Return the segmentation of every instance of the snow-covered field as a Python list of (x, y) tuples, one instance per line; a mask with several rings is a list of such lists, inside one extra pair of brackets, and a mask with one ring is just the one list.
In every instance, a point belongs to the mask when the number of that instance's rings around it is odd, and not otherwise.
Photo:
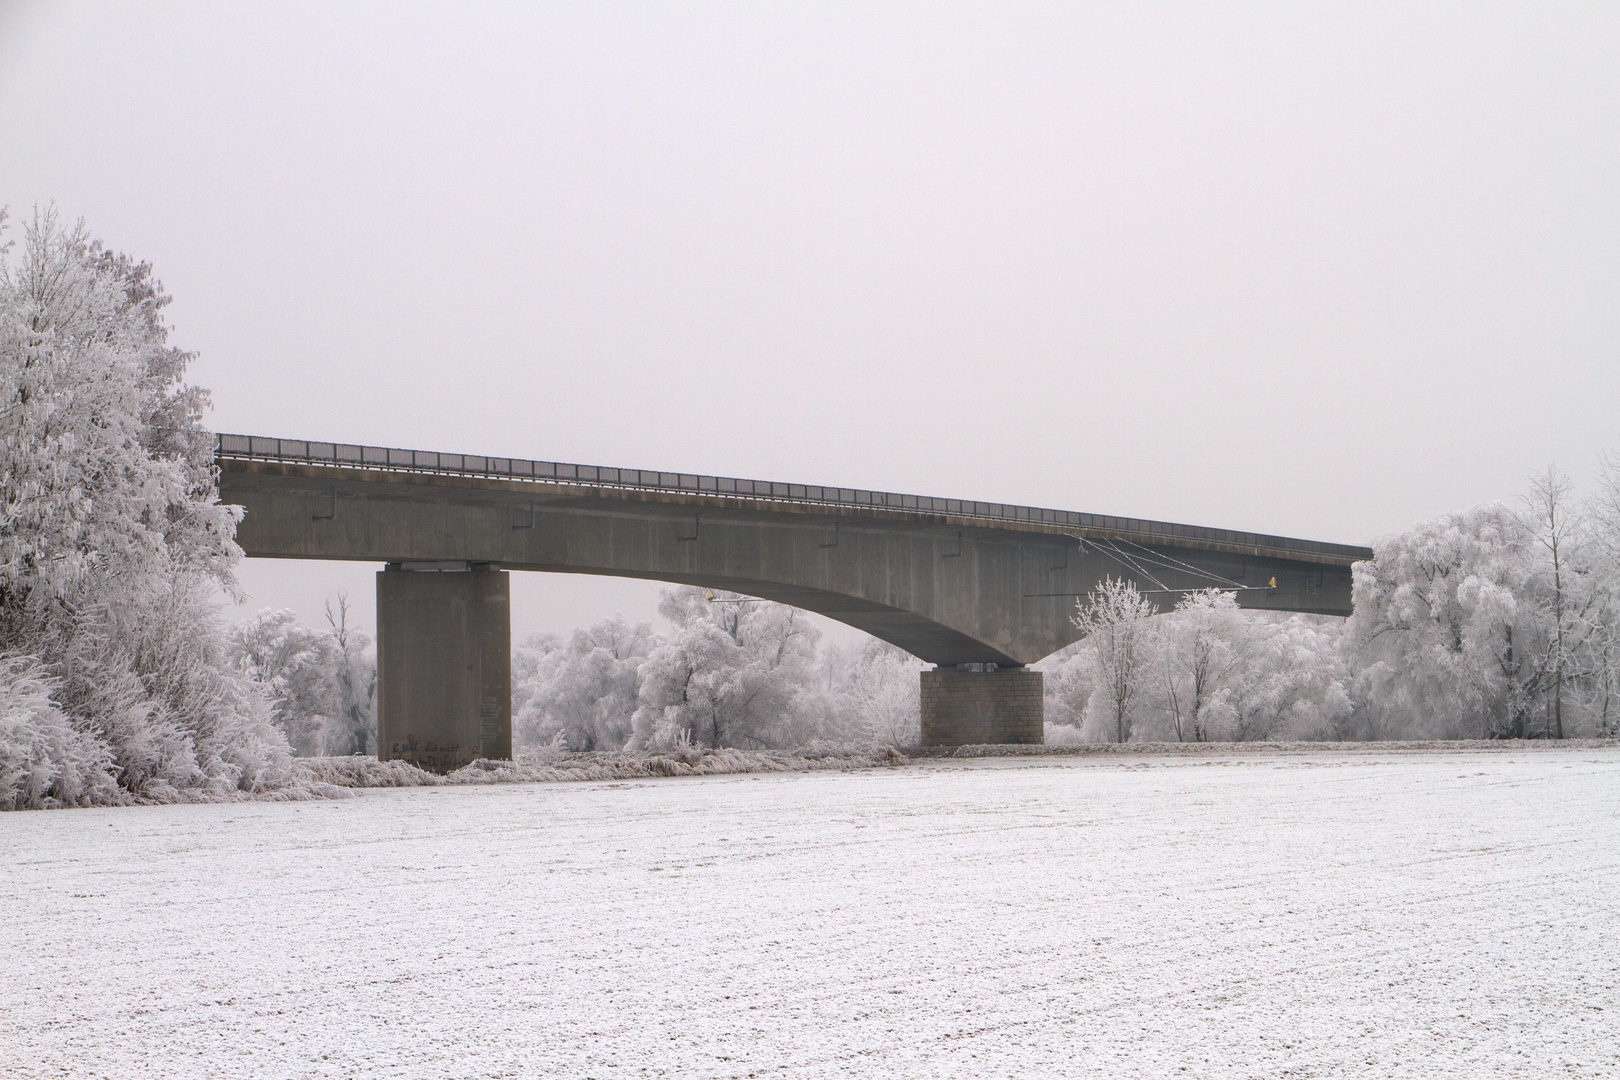
[(19, 1077), (1047, 1076), (1620, 1076), (1620, 751), (1588, 748), (1446, 753), (1338, 752), (1256, 756), (943, 760), (864, 772), (371, 791), (345, 801), (153, 807), (5, 814), (0, 827), (0, 1075)]

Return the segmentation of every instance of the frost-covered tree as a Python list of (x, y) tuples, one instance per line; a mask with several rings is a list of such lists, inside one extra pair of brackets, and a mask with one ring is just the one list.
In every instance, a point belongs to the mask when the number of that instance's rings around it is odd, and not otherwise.
[(1530, 712), (1542, 674), (1536, 661), (1546, 655), (1547, 629), (1531, 597), (1536, 539), (1521, 517), (1499, 504), (1439, 517), (1374, 543), (1375, 558), (1354, 567), (1353, 604), (1346, 638), (1356, 670), (1356, 688), (1375, 737), (1483, 738), (1529, 734)]
[(1591, 536), (1594, 546), (1602, 555), (1605, 568), (1611, 570), (1620, 566), (1620, 448), (1610, 448), (1601, 455), (1598, 464), (1598, 478), (1597, 489), (1588, 502), (1586, 514), (1591, 524)]
[(1594, 629), (1588, 641), (1589, 675), (1576, 688), (1583, 711), (1590, 719), (1591, 734), (1601, 737), (1612, 737), (1620, 733), (1620, 605), (1613, 590), (1605, 593), (1604, 609), (1599, 618), (1594, 619)]
[(1206, 737), (1226, 741), (1277, 740), (1316, 740), (1338, 737), (1351, 710), (1348, 673), (1338, 650), (1338, 634), (1324, 626), (1322, 617), (1295, 615), (1275, 622), (1262, 615), (1246, 615), (1249, 624), (1242, 638), (1242, 651), (1209, 695), (1199, 717)]
[(898, 747), (914, 746), (921, 742), (920, 719), (920, 673), (927, 665), (904, 650), (876, 639), (870, 639), (854, 656), (836, 691), (836, 709), (842, 723), (838, 731), (826, 733), (857, 743), (873, 742)]
[(1109, 578), (1078, 602), (1073, 622), (1091, 643), (1095, 674), (1091, 711), (1098, 708), (1114, 735), (1114, 741), (1124, 743), (1131, 739), (1135, 704), (1141, 694), (1156, 644), (1156, 629), (1151, 620), (1157, 609), (1128, 581)]
[(551, 735), (541, 741), (535, 732), (526, 730), (520, 719), (525, 716), (529, 702), (551, 675), (563, 643), (559, 635), (547, 632), (530, 634), (513, 646), (511, 676), (513, 729), (514, 747), (551, 742)]
[(330, 633), (338, 648), (340, 659), (335, 673), (340, 711), (333, 719), (335, 731), (328, 741), (329, 752), (348, 754), (375, 753), (377, 723), (376, 718), (377, 656), (375, 647), (369, 636), (349, 626), (349, 607), (346, 593), (338, 592), (335, 605), (329, 601), (326, 607), (326, 616)]
[(309, 627), (290, 610), (264, 610), (232, 631), (230, 654), (234, 665), (260, 687), (272, 705), (274, 722), (297, 753), (303, 756), (362, 754), (375, 745), (376, 655), (368, 637), (349, 625), (347, 597), (340, 594), (335, 604), (327, 604), (327, 627)]
[(1611, 456), (1604, 461), (1597, 495), (1584, 505), (1575, 501), (1572, 483), (1554, 466), (1532, 477), (1519, 513), (1494, 505), (1436, 519), (1375, 543), (1376, 559), (1356, 567), (1355, 610), (1345, 641), (1345, 657), (1354, 670), (1358, 720), (1376, 737), (1552, 737), (1613, 732), (1620, 687), (1620, 524), (1620, 479)]
[(77, 730), (105, 744), (120, 788), (134, 797), (163, 798), (175, 788), (255, 789), (289, 780), (288, 751), (254, 686), (231, 667), (211, 593), (219, 586), (234, 591), (236, 509), (218, 504), (209, 434), (199, 423), (207, 396), (182, 381), (189, 355), (169, 345), (161, 310), (169, 302), (147, 265), (108, 252), (79, 225), (67, 229), (46, 209), (23, 230), (21, 249), (0, 264), (0, 654), (36, 657), (51, 681), (49, 695)]
[(1593, 631), (1590, 641), (1590, 675), (1580, 690), (1595, 733), (1606, 735), (1620, 734), (1620, 450), (1611, 449), (1600, 457), (1597, 488), (1585, 510), (1589, 526), (1590, 571), (1598, 606), (1592, 617)]
[(1585, 524), (1573, 502), (1573, 482), (1553, 464), (1531, 479), (1529, 491), (1524, 500), (1524, 516), (1541, 551), (1533, 563), (1532, 595), (1540, 601), (1545, 621), (1549, 624), (1541, 667), (1549, 684), (1547, 729), (1552, 738), (1565, 738), (1565, 697), (1573, 682), (1590, 673), (1582, 671), (1590, 652), (1588, 647), (1599, 628), (1593, 619), (1602, 615), (1601, 575), (1594, 575), (1585, 542)]
[(1056, 652), (1034, 666), (1043, 673), (1043, 701), (1045, 718), (1048, 725), (1074, 728), (1077, 734), (1084, 722), (1086, 710), (1093, 691), (1094, 666), (1090, 646), (1083, 640)]
[(1208, 711), (1211, 702), (1229, 691), (1244, 673), (1244, 667), (1254, 656), (1258, 623), (1239, 608), (1233, 593), (1209, 588), (1184, 595), (1173, 612), (1165, 616), (1161, 636), (1163, 681), (1161, 691), (1175, 741), (1206, 741), (1213, 737)]
[(238, 512), (217, 502), (210, 435), (198, 423), (207, 395), (181, 381), (188, 355), (168, 345), (160, 310), (169, 302), (145, 265), (112, 255), (90, 240), (82, 224), (66, 230), (45, 210), (25, 231), (21, 258), (0, 276), (0, 393), (6, 404), (0, 416), (0, 606), (8, 635), (27, 633), (82, 598), (87, 582), (122, 575), (199, 573), (229, 588), (239, 551), (233, 539)]
[(727, 594), (711, 601), (701, 589), (683, 588), (665, 592), (659, 612), (674, 625), (672, 633), (653, 648), (643, 663), (639, 705), (633, 720), (632, 748), (663, 747), (683, 742), (712, 747), (773, 747), (793, 740), (794, 719), (825, 708), (814, 693), (813, 665), (819, 634), (796, 608)]
[(566, 645), (552, 635), (532, 638), (519, 650), (522, 660), (514, 666), (514, 729), (519, 745), (559, 745), (576, 751), (621, 750), (632, 734), (632, 718), (638, 708), (641, 666), (656, 642), (649, 623), (630, 624), (620, 616), (574, 632)]
[(343, 712), (336, 672), (345, 657), (332, 635), (301, 623), (293, 610), (264, 610), (233, 633), (233, 659), (264, 691), (273, 704), (275, 724), (283, 731), (294, 750), (303, 757), (327, 754), (326, 737), (329, 723)]

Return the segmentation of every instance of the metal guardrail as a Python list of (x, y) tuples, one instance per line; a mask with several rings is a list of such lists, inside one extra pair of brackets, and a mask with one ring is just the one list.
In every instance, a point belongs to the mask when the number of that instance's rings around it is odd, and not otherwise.
[(850, 506), (913, 513), (934, 513), (999, 522), (1027, 522), (1128, 536), (1140, 540), (1182, 540), (1355, 560), (1372, 558), (1371, 550), (1362, 547), (1154, 521), (1006, 504), (780, 482), (609, 467), (217, 433), (214, 446), (218, 457), (436, 474), (461, 475), (590, 487), (688, 493), (792, 504)]

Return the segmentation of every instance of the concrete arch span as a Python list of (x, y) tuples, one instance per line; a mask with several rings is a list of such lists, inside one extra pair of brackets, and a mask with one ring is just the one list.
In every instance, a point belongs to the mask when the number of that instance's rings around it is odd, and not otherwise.
[[(709, 575), (653, 574), (623, 571), (612, 572), (565, 567), (516, 566), (503, 564), (504, 569), (630, 578), (723, 591), (788, 605), (824, 616), (860, 630), (932, 663), (984, 663), (1017, 667), (1019, 662), (951, 627), (905, 611), (847, 595), (769, 580), (724, 578)], [(948, 656), (975, 657), (974, 661), (929, 659)]]

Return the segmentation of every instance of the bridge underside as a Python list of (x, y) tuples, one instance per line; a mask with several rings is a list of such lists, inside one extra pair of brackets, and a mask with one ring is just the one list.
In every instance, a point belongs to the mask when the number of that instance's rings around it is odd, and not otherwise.
[[(1106, 577), (1129, 579), (1167, 611), (1186, 591), (1228, 581), (1245, 607), (1341, 615), (1351, 611), (1348, 560), (1293, 557), (1234, 545), (1197, 547), (1092, 536), (1030, 523), (1012, 525), (938, 514), (776, 504), (751, 500), (274, 462), (221, 460), (221, 499), (247, 508), (237, 539), (249, 556), (377, 561), (399, 569), (453, 565), (631, 577), (728, 590), (801, 607), (860, 629), (943, 668), (1018, 668), (1043, 658), (1078, 638), (1071, 620), (1076, 601)], [(1024, 729), (1013, 723), (984, 726), (978, 735), (1004, 735)], [(407, 661), (384, 650), (382, 680)], [(388, 640), (379, 593), (379, 637)], [(960, 738), (975, 735), (953, 720)]]

